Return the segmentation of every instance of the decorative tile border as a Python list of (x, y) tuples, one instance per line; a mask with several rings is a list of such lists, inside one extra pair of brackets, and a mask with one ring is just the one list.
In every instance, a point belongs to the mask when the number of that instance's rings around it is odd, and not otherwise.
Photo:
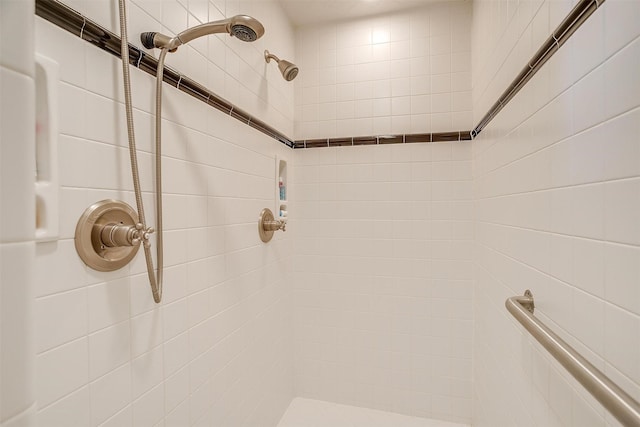
[[(193, 80), (168, 66), (164, 68), (164, 82), (169, 84), (292, 148), (304, 148), (413, 143), (467, 141), (476, 137), (569, 38), (606, 0), (579, 0), (567, 16), (546, 40), (536, 53), (484, 116), (473, 130), (435, 133), (384, 135), (302, 140), (293, 141), (270, 126), (237, 107)], [(57, 0), (36, 0), (36, 14), (119, 58), (121, 42), (120, 38)], [(129, 44), (130, 63), (151, 75), (156, 76), (157, 58), (146, 54), (134, 45)]]
[[(64, 29), (103, 50), (121, 59), (120, 49), (121, 45), (120, 37), (87, 18), (75, 10), (56, 0), (36, 0), (36, 14), (42, 18)], [(292, 140), (267, 124), (242, 110), (195, 81), (170, 67), (165, 65), (163, 81), (180, 90), (267, 135), (290, 147), (294, 145)], [(129, 46), (130, 64), (155, 77), (158, 63), (156, 58), (144, 52), (130, 43)]]
[(340, 146), (380, 145), (389, 144), (418, 143), (465, 141), (472, 140), (470, 131), (456, 131), (454, 132), (431, 133), (413, 134), (407, 134), (372, 136), (320, 139), (298, 140), (294, 142), (293, 148), (297, 149), (302, 148), (335, 147)]

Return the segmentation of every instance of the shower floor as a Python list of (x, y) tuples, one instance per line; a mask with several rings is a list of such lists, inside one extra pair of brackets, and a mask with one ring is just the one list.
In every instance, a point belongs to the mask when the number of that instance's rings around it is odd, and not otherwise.
[(277, 427), (468, 427), (468, 425), (450, 422), (429, 419), (409, 416), (377, 410), (363, 408), (303, 398), (294, 398)]

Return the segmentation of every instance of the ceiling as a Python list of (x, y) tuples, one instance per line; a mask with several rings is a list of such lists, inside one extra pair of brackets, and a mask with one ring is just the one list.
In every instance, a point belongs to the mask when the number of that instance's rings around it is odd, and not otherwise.
[(335, 22), (350, 19), (376, 15), (393, 12), (425, 5), (429, 3), (434, 3), (441, 0), (279, 0), (285, 12), (295, 27), (312, 25), (327, 22)]

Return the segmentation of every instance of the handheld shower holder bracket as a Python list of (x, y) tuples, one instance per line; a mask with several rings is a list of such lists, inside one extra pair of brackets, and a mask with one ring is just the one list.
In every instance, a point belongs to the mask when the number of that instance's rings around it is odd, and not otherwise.
[(161, 33), (155, 32), (144, 32), (140, 34), (140, 39), (144, 47), (148, 49), (161, 48), (159, 49), (166, 48), (171, 52), (175, 52), (178, 46), (182, 44), (177, 37), (172, 38)]

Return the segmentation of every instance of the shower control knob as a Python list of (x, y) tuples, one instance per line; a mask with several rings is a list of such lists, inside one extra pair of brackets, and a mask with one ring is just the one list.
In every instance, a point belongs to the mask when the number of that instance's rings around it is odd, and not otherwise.
[(275, 219), (270, 209), (264, 208), (261, 212), (259, 217), (258, 224), (258, 228), (260, 239), (265, 243), (271, 240), (275, 231), (279, 230), (286, 231), (286, 221), (280, 220)]
[(146, 247), (150, 247), (150, 243), (149, 241), (151, 234), (155, 231), (151, 226), (145, 229), (143, 223), (135, 223), (135, 229), (132, 234), (131, 245), (138, 245), (141, 243)]

